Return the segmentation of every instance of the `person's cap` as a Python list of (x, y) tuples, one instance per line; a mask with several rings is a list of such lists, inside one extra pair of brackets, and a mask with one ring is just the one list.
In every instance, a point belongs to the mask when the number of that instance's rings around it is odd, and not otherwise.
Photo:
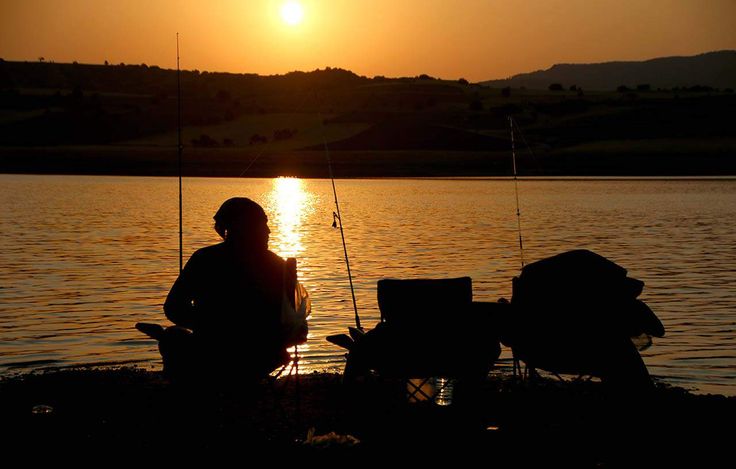
[(266, 213), (260, 205), (250, 199), (243, 197), (235, 197), (229, 199), (224, 202), (213, 217), (217, 225), (227, 227), (231, 225), (234, 221), (238, 220), (249, 223), (267, 222), (268, 220)]

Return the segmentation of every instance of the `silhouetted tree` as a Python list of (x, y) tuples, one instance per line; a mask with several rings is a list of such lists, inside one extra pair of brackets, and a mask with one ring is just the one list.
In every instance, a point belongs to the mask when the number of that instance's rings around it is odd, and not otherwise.
[(83, 98), (83, 93), (81, 88), (79, 85), (75, 85), (72, 91), (71, 96), (73, 100), (78, 102), (82, 100)]
[(482, 111), (483, 109), (483, 104), (480, 98), (476, 97), (476, 98), (472, 99), (469, 104), (469, 109), (472, 111)]
[(572, 85), (569, 87), (569, 91), (577, 91), (578, 89), (579, 88), (575, 85)]
[(467, 80), (463, 78), (460, 78), (458, 81), (459, 84), (463, 85), (467, 85), (469, 84)]
[(638, 92), (646, 92), (651, 91), (651, 85), (649, 84), (638, 84), (636, 88)]
[(105, 67), (106, 66), (110, 65), (109, 64), (109, 63), (106, 59), (104, 62)]
[(263, 136), (259, 134), (253, 134), (250, 139), (249, 142), (250, 145), (262, 144), (267, 143), (268, 140), (267, 137)]
[(198, 139), (192, 139), (191, 142), (193, 146), (198, 147), (214, 147), (218, 146), (217, 140), (216, 142), (213, 138), (206, 134), (202, 134)]
[(554, 84), (550, 84), (548, 88), (551, 91), (563, 91), (564, 88), (563, 88), (562, 84), (556, 83), (552, 83)]
[(283, 129), (274, 131), (273, 135), (273, 139), (278, 141), (279, 140), (286, 140), (291, 138), (297, 133), (297, 129), (290, 129), (287, 128)]
[(711, 92), (715, 91), (713, 87), (700, 85), (695, 85), (688, 88), (687, 87), (686, 91), (695, 92)]
[(617, 91), (621, 93), (626, 93), (631, 91), (632, 90), (625, 85), (621, 85), (617, 87)]

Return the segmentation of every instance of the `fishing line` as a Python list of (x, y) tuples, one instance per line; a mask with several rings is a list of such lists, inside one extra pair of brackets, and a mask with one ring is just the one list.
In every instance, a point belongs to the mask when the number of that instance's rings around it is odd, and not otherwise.
[[(238, 177), (243, 177), (244, 174), (250, 170), (253, 165), (265, 152), (273, 142), (273, 140), (262, 147), (260, 151), (256, 155), (249, 163), (245, 169), (240, 173)], [(295, 108), (293, 112), (297, 114), (301, 111), (305, 104), (307, 99), (307, 95), (306, 92), (300, 104)], [(314, 126), (306, 128), (306, 130), (311, 130), (312, 128), (316, 128), (319, 124), (314, 125)], [(291, 122), (292, 123), (296, 122), (296, 118), (294, 117)]]
[(521, 128), (518, 123), (518, 122), (514, 121), (510, 116), (509, 118), (512, 122), (514, 127), (516, 128), (519, 133), (521, 137), (523, 142), (532, 156), (532, 157), (536, 158), (536, 156), (534, 153), (533, 149), (529, 145)]
[(513, 119), (509, 114), (508, 118), (509, 120), (511, 139), (512, 160), (513, 166), (513, 176), (515, 193), (517, 222), (520, 255), (521, 267), (523, 270), (525, 263), (524, 259), (523, 242), (521, 223), (521, 217), (519, 197), (516, 158), (514, 134), (514, 123)]
[(539, 173), (543, 173), (543, 170), (539, 160), (536, 155), (532, 148), (528, 143), (522, 130), (517, 121), (513, 121), (515, 127), (519, 133), (521, 137), (523, 142), (530, 154)]
[(176, 36), (177, 68), (177, 118), (178, 124), (177, 128), (178, 140), (177, 146), (178, 150), (178, 180), (179, 202), (179, 264), (180, 274), (183, 269), (183, 216), (182, 179), (182, 154), (183, 150), (182, 139), (181, 95), (180, 63), (179, 48), (179, 34), (177, 31)]
[(320, 111), (319, 115), (321, 124), (322, 138), (332, 186), (336, 210), (333, 214), (333, 227), (339, 226), (344, 253), (344, 257), (346, 265), (354, 310), (356, 327), (362, 331), (362, 328), (358, 311), (348, 254), (344, 233), (338, 197), (336, 188), (330, 153), (324, 130), (324, 120)]

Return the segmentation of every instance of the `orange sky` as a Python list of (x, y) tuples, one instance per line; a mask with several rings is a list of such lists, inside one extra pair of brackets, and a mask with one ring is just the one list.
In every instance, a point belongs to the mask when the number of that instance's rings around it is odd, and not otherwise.
[(193, 69), (271, 74), (329, 66), (350, 69), (361, 75), (412, 76), (424, 73), (444, 78), (466, 78), (475, 82), (548, 67), (559, 62), (596, 62), (612, 60), (637, 60), (670, 55), (690, 55), (713, 50), (736, 49), (736, 0), (301, 0), (306, 16), (300, 26), (287, 26), (278, 15), (282, 0), (0, 0), (0, 58), (7, 60), (36, 60), (40, 57), (59, 62), (103, 63), (144, 63), (170, 68), (175, 66), (175, 32), (181, 34), (182, 68)]

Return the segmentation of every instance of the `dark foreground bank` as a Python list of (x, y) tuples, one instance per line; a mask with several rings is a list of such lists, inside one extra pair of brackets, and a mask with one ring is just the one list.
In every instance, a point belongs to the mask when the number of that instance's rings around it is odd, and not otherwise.
[[(189, 392), (171, 386), (159, 373), (130, 368), (99, 370), (70, 370), (8, 378), (0, 382), (0, 410), (5, 428), (11, 436), (3, 441), (10, 449), (28, 451), (41, 448), (45, 454), (74, 455), (81, 460), (99, 454), (151, 458), (176, 448), (188, 454), (247, 454), (260, 452), (314, 456), (342, 454), (373, 456), (392, 454), (416, 457), (471, 452), (484, 455), (488, 463), (504, 462), (514, 466), (629, 467), (647, 463), (653, 466), (688, 461), (730, 461), (736, 398), (692, 395), (683, 390), (659, 385), (650, 396), (624, 396), (608, 394), (599, 383), (541, 381), (523, 384), (501, 374), (490, 378), (477, 389), (457, 387), (452, 405), (443, 407), (404, 403), (399, 383), (375, 380), (349, 388), (343, 385), (340, 374), (313, 374), (300, 377), (298, 384), (293, 379), (262, 383), (252, 388), (222, 392), (206, 388)], [(314, 438), (307, 439), (310, 427)]]

